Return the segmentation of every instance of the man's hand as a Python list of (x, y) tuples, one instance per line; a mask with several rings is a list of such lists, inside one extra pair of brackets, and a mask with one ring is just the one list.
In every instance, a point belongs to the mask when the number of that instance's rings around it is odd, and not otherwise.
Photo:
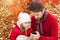
[(38, 40), (40, 36), (39, 32), (36, 31), (36, 34), (32, 34), (31, 32), (30, 38), (33, 40)]

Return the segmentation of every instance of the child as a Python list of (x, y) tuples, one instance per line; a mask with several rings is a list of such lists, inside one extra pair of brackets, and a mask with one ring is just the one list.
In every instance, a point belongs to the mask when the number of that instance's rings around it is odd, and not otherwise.
[(18, 17), (18, 20), (15, 27), (13, 28), (11, 33), (10, 36), (10, 40), (16, 40), (17, 36), (22, 35), (29, 36), (32, 31), (31, 28), (31, 19), (30, 15), (27, 14), (29, 13), (20, 13)]

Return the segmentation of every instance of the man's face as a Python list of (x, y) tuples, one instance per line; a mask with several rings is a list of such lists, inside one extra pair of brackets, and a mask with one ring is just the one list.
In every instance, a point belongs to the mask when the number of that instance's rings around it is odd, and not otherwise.
[(35, 19), (40, 20), (42, 18), (43, 14), (43, 12), (30, 12), (34, 15), (32, 16), (35, 16)]

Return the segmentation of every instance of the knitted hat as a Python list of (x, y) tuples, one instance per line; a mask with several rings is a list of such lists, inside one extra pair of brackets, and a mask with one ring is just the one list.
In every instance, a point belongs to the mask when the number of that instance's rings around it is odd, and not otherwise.
[(19, 27), (21, 24), (22, 23), (27, 22), (31, 22), (31, 18), (29, 14), (27, 13), (21, 13), (23, 12), (19, 13), (18, 19), (17, 23)]

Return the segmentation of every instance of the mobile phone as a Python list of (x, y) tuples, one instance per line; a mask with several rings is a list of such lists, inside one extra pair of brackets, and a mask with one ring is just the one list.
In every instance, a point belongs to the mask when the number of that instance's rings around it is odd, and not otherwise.
[(32, 32), (32, 34), (36, 34), (36, 32)]

